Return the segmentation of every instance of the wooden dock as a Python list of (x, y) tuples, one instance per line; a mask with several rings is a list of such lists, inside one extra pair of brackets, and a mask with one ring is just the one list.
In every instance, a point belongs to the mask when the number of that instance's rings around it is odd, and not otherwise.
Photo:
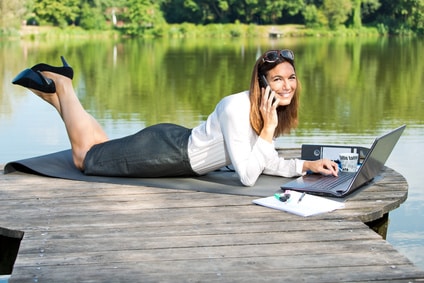
[(284, 36), (284, 33), (279, 31), (273, 31), (269, 32), (269, 37), (272, 38), (280, 38)]
[(424, 281), (424, 271), (419, 269), (364, 223), (378, 221), (407, 199), (407, 182), (401, 175), (389, 168), (385, 168), (381, 179), (347, 199), (346, 208), (329, 213), (305, 218), (252, 204), (253, 197), (216, 194), (135, 186), (84, 182), (49, 178), (20, 173), (0, 174), (0, 226), (25, 232), (10, 282), (301, 282), (363, 282), (376, 281), (411, 282)]

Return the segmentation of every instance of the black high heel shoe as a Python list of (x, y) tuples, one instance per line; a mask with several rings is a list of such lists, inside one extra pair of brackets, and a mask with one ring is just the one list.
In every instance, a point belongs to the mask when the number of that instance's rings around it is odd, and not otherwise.
[(20, 85), (24, 87), (33, 89), (46, 93), (55, 93), (56, 91), (55, 85), (54, 81), (50, 79), (45, 77), (40, 71), (35, 71), (31, 69), (26, 69), (20, 73), (13, 79), (12, 83), (18, 85)]
[(63, 56), (60, 56), (61, 60), (63, 64), (63, 66), (59, 67), (52, 66), (44, 63), (41, 63), (36, 65), (31, 68), (34, 71), (39, 71), (41, 72), (46, 71), (51, 72), (65, 76), (72, 80), (74, 75), (72, 67), (68, 64)]

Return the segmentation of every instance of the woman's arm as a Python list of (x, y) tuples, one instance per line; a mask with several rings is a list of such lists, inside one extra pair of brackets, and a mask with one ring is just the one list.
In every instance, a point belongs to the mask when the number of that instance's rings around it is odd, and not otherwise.
[(249, 119), (250, 103), (247, 94), (245, 97), (241, 96), (236, 96), (225, 100), (217, 110), (220, 127), (224, 138), (225, 146), (232, 164), (239, 176), (241, 182), (246, 186), (251, 186), (255, 184), (259, 175), (263, 173), (288, 177), (296, 176), (302, 174), (303, 161), (297, 160), (285, 160), (279, 157), (273, 143), (266, 140), (256, 134), (250, 125)]
[(328, 174), (330, 169), (337, 170), (337, 164), (333, 163), (336, 167), (332, 167), (330, 161), (306, 161), (295, 159), (286, 160), (283, 158), (279, 157), (272, 141), (267, 140), (256, 134), (250, 125), (249, 118), (250, 102), (247, 96), (235, 96), (224, 101), (217, 110), (220, 127), (224, 138), (225, 146), (232, 164), (238, 174), (243, 185), (248, 186), (253, 186), (262, 173), (279, 176), (288, 177), (298, 176), (309, 170), (319, 173)]

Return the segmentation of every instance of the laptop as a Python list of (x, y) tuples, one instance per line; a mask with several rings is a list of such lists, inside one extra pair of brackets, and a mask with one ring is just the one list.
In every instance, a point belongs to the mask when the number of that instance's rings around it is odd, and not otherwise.
[(403, 125), (380, 137), (376, 138), (362, 163), (356, 172), (339, 172), (338, 177), (332, 176), (327, 176), (319, 174), (307, 174), (280, 186), (282, 190), (291, 190), (304, 192), (312, 194), (335, 197), (344, 197), (373, 180), (382, 170), (388, 158), (403, 132), (406, 126), (407, 125)]

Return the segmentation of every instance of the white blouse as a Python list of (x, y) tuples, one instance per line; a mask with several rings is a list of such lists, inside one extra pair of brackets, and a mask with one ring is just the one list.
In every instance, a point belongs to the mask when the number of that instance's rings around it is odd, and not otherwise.
[(248, 186), (253, 186), (260, 174), (264, 174), (288, 177), (298, 176), (302, 174), (303, 160), (296, 159), (286, 160), (278, 155), (273, 143), (269, 143), (258, 136), (251, 127), (249, 118), (250, 112), (250, 107), (249, 92), (245, 91), (240, 93), (231, 95), (224, 98), (218, 103), (214, 111), (209, 116), (206, 121), (193, 129), (188, 144), (188, 153), (192, 169), (199, 174), (205, 174), (220, 168), (224, 166), (232, 164), (240, 179), (243, 185)]

